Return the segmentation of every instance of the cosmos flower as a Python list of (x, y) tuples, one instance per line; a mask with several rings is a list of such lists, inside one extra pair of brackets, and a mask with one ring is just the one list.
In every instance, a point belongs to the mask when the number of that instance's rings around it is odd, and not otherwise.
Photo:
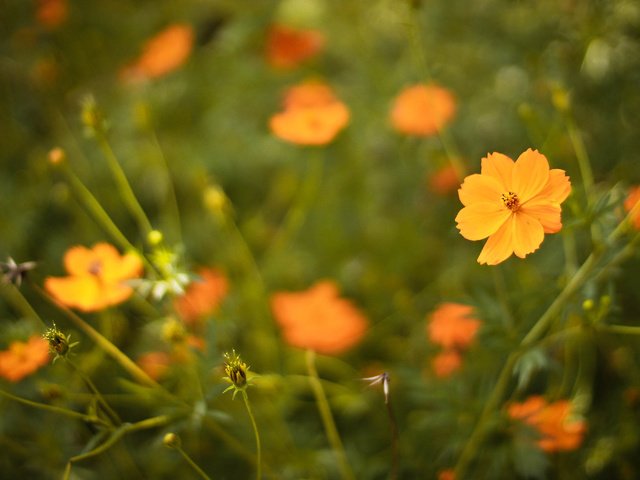
[[(640, 186), (634, 186), (629, 192), (627, 197), (624, 202), (624, 207), (627, 212), (630, 212), (633, 208), (640, 200)], [(635, 214), (632, 218), (632, 224), (636, 229), (640, 229), (640, 212), (634, 212)]]
[(269, 30), (266, 44), (265, 55), (268, 62), (273, 68), (288, 69), (294, 68), (304, 61), (314, 56), (321, 51), (325, 44), (325, 37), (321, 32), (314, 30), (308, 30), (298, 29), (283, 25), (272, 25)]
[(364, 315), (349, 301), (339, 297), (338, 289), (335, 283), (331, 281), (320, 281), (305, 291), (297, 292), (280, 292), (273, 295), (271, 305), (276, 320), (282, 329), (285, 341), (289, 344), (296, 347), (314, 350), (324, 354), (338, 354), (352, 347), (362, 339), (368, 326), (368, 322)]
[(64, 258), (64, 264), (69, 276), (65, 277), (47, 277), (44, 285), (47, 292), (63, 305), (88, 312), (100, 310), (123, 302), (129, 298), (133, 292), (132, 286), (126, 284), (128, 280), (139, 277), (142, 271), (142, 262), (137, 254), (129, 253), (121, 256), (113, 246), (107, 243), (98, 243), (90, 249), (82, 246), (75, 246), (66, 251)]
[(438, 85), (432, 84), (419, 84), (408, 87), (401, 91), (395, 100), (391, 110), (390, 117), (391, 123), (395, 130), (404, 134), (416, 136), (430, 136), (435, 135), (452, 120), (456, 110), (456, 100), (450, 91)]
[(4, 378), (12, 382), (17, 382), (37, 371), (40, 367), (49, 363), (49, 342), (38, 335), (33, 335), (25, 342), (15, 341), (10, 344), (8, 349), (0, 352), (0, 377)]
[(216, 312), (220, 304), (228, 292), (228, 280), (219, 270), (204, 267), (197, 270), (198, 278), (188, 285), (184, 294), (176, 298), (174, 305), (175, 310), (185, 323), (191, 325), (196, 323), (207, 316)]
[(447, 349), (455, 348), (460, 349), (465, 349), (472, 343), (481, 325), (481, 321), (475, 318), (475, 313), (473, 307), (468, 305), (447, 302), (439, 305), (436, 309), (429, 317), (427, 328), (427, 334), (430, 341)]
[(546, 157), (535, 150), (528, 149), (514, 161), (501, 153), (491, 153), (482, 159), (481, 173), (466, 177), (459, 191), (459, 197), (464, 207), (456, 217), (457, 226), (462, 236), (469, 240), (480, 240), (489, 237), (478, 258), (480, 264), (495, 265), (505, 260), (513, 254), (522, 258), (538, 249), (543, 241), (545, 233), (557, 233), (562, 229), (560, 204), (566, 199), (571, 190), (569, 179), (561, 169), (550, 169)]

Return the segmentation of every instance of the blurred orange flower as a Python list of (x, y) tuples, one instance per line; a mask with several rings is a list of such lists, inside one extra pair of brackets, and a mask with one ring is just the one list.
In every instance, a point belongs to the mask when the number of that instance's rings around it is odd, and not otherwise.
[(45, 281), (45, 289), (61, 304), (87, 312), (100, 310), (123, 302), (131, 296), (133, 290), (126, 281), (140, 276), (143, 266), (138, 254), (130, 253), (121, 256), (112, 245), (105, 243), (98, 243), (90, 249), (82, 246), (75, 246), (66, 251), (64, 258), (64, 264), (69, 276), (65, 277), (48, 277)]
[(482, 159), (481, 174), (474, 174), (466, 177), (459, 191), (459, 197), (464, 207), (458, 214), (455, 220), (462, 236), (470, 240), (488, 239), (477, 260), (481, 264), (495, 265), (507, 259), (513, 253), (522, 258), (538, 249), (544, 238), (544, 233), (556, 233), (562, 229), (560, 204), (565, 200), (571, 191), (569, 179), (563, 170), (557, 169), (550, 170), (547, 158), (536, 150), (527, 149), (515, 162), (503, 154), (493, 152)]
[(48, 341), (38, 335), (33, 335), (25, 342), (16, 341), (12, 342), (7, 350), (0, 352), (0, 377), (4, 378), (12, 382), (17, 382), (38, 370), (41, 366), (46, 365), (49, 361), (49, 345)]
[(307, 290), (300, 292), (280, 292), (273, 295), (271, 303), (273, 313), (277, 322), (283, 330), (283, 334), (286, 342), (293, 346), (307, 349), (311, 349), (324, 354), (337, 354), (349, 349), (361, 340), (368, 326), (368, 322), (364, 315), (349, 301), (339, 297), (339, 292), (335, 283), (331, 281), (320, 281)]
[(438, 473), (438, 480), (455, 480), (455, 474), (453, 469), (445, 469), (447, 470), (443, 470)]
[(460, 183), (459, 182), (458, 174), (454, 166), (449, 164), (440, 168), (429, 177), (428, 184), (431, 191), (439, 195), (443, 196), (455, 191), (458, 187)]
[(190, 25), (177, 23), (169, 26), (147, 41), (143, 47), (141, 55), (133, 62), (123, 69), (122, 78), (129, 80), (151, 79), (161, 77), (179, 68), (186, 62), (190, 55), (194, 44), (194, 31)]
[(269, 29), (266, 46), (266, 58), (269, 64), (276, 68), (289, 69), (295, 67), (305, 60), (315, 55), (321, 51), (325, 44), (325, 37), (321, 32), (313, 30), (301, 30), (282, 25), (274, 25)]
[(571, 405), (569, 401), (564, 400), (548, 403), (542, 396), (531, 396), (522, 403), (513, 403), (508, 408), (508, 413), (511, 418), (522, 421), (532, 426), (539, 432), (541, 437), (537, 442), (538, 446), (543, 450), (549, 452), (574, 450), (581, 445), (586, 429), (586, 425), (584, 421), (571, 418)]
[(442, 346), (447, 349), (455, 348), (462, 349), (467, 348), (474, 339), (481, 325), (481, 321), (475, 318), (475, 313), (472, 306), (449, 302), (440, 304), (430, 316), (427, 326), (427, 335), (431, 342)]
[(462, 364), (462, 356), (456, 349), (445, 349), (437, 354), (431, 361), (431, 366), (437, 378), (444, 378), (448, 377), (461, 368)]
[(448, 90), (435, 84), (418, 84), (405, 88), (395, 99), (390, 116), (392, 126), (398, 131), (407, 135), (424, 136), (434, 135), (453, 119), (456, 109), (456, 102), (452, 93)]
[(166, 374), (171, 364), (171, 357), (168, 353), (159, 351), (154, 351), (143, 354), (137, 358), (136, 362), (145, 373), (154, 380), (158, 380)]
[(348, 108), (336, 98), (331, 88), (323, 83), (315, 82), (307, 82), (290, 88), (285, 94), (284, 111), (274, 114), (270, 119), (269, 125), (272, 133), (283, 140), (300, 145), (324, 145), (330, 143), (335, 137), (348, 123), (350, 115)]
[[(627, 212), (630, 212), (635, 205), (640, 201), (640, 186), (635, 186), (630, 190), (626, 199), (625, 198), (624, 207)], [(636, 229), (640, 229), (640, 211), (633, 216), (632, 221), (633, 224)]]
[(67, 0), (38, 0), (37, 2), (36, 19), (41, 25), (50, 29), (55, 29), (64, 23), (68, 16), (68, 4)]
[(226, 277), (219, 271), (215, 269), (206, 267), (198, 269), (197, 273), (200, 278), (189, 284), (184, 294), (176, 299), (174, 303), (175, 310), (185, 323), (191, 325), (196, 324), (200, 320), (207, 316), (216, 312), (221, 302), (228, 292), (228, 282)]

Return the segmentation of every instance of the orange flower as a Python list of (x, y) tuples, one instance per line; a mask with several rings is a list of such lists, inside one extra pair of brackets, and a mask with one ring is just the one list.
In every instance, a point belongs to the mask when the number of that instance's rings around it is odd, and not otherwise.
[(571, 407), (570, 401), (564, 400), (548, 403), (542, 396), (532, 396), (522, 403), (514, 403), (509, 406), (508, 413), (511, 418), (523, 421), (536, 429), (542, 437), (536, 442), (542, 450), (549, 452), (576, 450), (582, 442), (586, 429), (585, 421), (570, 419)]
[(282, 25), (273, 25), (270, 29), (268, 35), (266, 49), (266, 57), (269, 64), (276, 68), (287, 69), (295, 67), (305, 60), (317, 54), (325, 46), (325, 37), (321, 32), (313, 30), (300, 30)]
[(146, 42), (140, 56), (123, 70), (122, 75), (124, 79), (151, 79), (161, 77), (181, 67), (188, 59), (192, 51), (194, 40), (194, 30), (189, 24), (173, 24), (160, 32)]
[(171, 364), (171, 358), (168, 353), (159, 351), (149, 352), (142, 355), (137, 358), (136, 362), (145, 373), (155, 380), (162, 378), (167, 372)]
[(438, 344), (447, 349), (457, 348), (458, 349), (463, 349), (469, 346), (474, 339), (481, 325), (481, 321), (474, 317), (474, 310), (471, 306), (455, 303), (441, 303), (430, 316), (427, 326), (427, 334), (431, 342)]
[(271, 131), (278, 137), (289, 142), (302, 145), (325, 145), (332, 141), (335, 137), (348, 123), (350, 114), (348, 108), (336, 98), (332, 90), (328, 86), (318, 82), (308, 82), (293, 87), (286, 93), (284, 102), (285, 110), (272, 116), (269, 123)]
[(225, 276), (218, 270), (211, 268), (202, 268), (197, 271), (199, 279), (189, 284), (184, 294), (176, 299), (174, 303), (174, 307), (178, 314), (186, 324), (192, 325), (198, 323), (198, 321), (211, 314), (216, 312), (221, 302), (228, 292), (228, 282)]
[(426, 136), (436, 135), (453, 117), (456, 109), (456, 103), (455, 99), (450, 91), (435, 84), (418, 84), (405, 88), (396, 98), (390, 116), (392, 126), (398, 131), (407, 135)]
[(64, 23), (68, 16), (68, 5), (67, 0), (38, 0), (37, 4), (36, 17), (37, 20), (41, 25), (50, 29), (55, 29)]
[[(624, 203), (624, 207), (627, 212), (630, 212), (635, 205), (640, 201), (640, 186), (634, 186), (630, 191)], [(640, 212), (637, 212), (632, 219), (633, 224), (636, 229), (640, 229)]]
[(87, 312), (100, 310), (123, 302), (131, 296), (133, 290), (125, 281), (141, 276), (142, 268), (142, 263), (138, 255), (131, 253), (120, 256), (115, 247), (106, 243), (98, 243), (90, 249), (82, 246), (75, 246), (66, 251), (64, 258), (64, 263), (69, 276), (65, 277), (50, 277), (45, 280), (45, 289), (61, 304)]
[(282, 329), (285, 340), (292, 346), (314, 350), (320, 353), (329, 354), (337, 354), (352, 347), (361, 340), (368, 326), (367, 320), (361, 312), (347, 300), (340, 298), (337, 286), (332, 281), (320, 281), (306, 291), (298, 292), (281, 292), (273, 295), (271, 305), (276, 320)]
[(443, 470), (438, 473), (438, 480), (455, 480), (455, 473), (453, 469), (445, 469), (447, 470)]
[(451, 349), (446, 349), (437, 354), (432, 360), (432, 368), (435, 374), (439, 378), (445, 378), (450, 376), (461, 368), (462, 364), (462, 356), (457, 350)]
[(442, 196), (446, 195), (456, 190), (459, 185), (459, 180), (457, 170), (450, 164), (439, 169), (429, 177), (428, 184), (431, 191)]
[(17, 382), (38, 370), (41, 366), (46, 365), (49, 361), (49, 345), (48, 341), (38, 335), (33, 335), (25, 342), (16, 341), (11, 343), (8, 350), (0, 352), (0, 377), (4, 378), (12, 382)]
[(536, 150), (529, 149), (520, 155), (516, 162), (500, 153), (493, 153), (482, 159), (481, 174), (474, 174), (466, 177), (459, 191), (459, 197), (464, 207), (456, 217), (457, 227), (464, 238), (471, 240), (479, 240), (489, 237), (478, 258), (480, 264), (495, 265), (505, 260), (513, 253), (522, 258), (538, 249), (544, 238), (544, 233), (556, 233), (562, 229), (560, 204), (566, 199), (571, 190), (569, 179), (563, 170), (557, 169), (550, 170), (547, 158)]

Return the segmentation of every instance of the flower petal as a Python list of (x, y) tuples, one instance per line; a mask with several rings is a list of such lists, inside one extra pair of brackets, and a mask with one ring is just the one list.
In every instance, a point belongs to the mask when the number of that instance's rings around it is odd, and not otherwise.
[(481, 174), (490, 176), (497, 180), (502, 188), (501, 191), (503, 192), (512, 190), (512, 180), (514, 164), (513, 160), (506, 156), (500, 153), (495, 152), (487, 155), (481, 162)]
[(96, 277), (92, 275), (87, 275), (83, 276), (57, 277), (50, 277), (45, 280), (45, 290), (53, 296), (59, 302), (69, 307), (73, 307), (85, 311), (95, 311), (105, 307), (100, 298), (100, 289)]
[(457, 226), (462, 236), (469, 240), (481, 240), (495, 233), (508, 219), (512, 212), (505, 208), (504, 206), (497, 203), (485, 202), (479, 202), (465, 207), (460, 211), (456, 217)]
[(513, 225), (515, 221), (514, 216), (505, 222), (494, 234), (489, 237), (482, 250), (477, 260), (481, 264), (496, 265), (507, 259), (513, 252), (513, 233), (514, 229)]
[(513, 171), (513, 190), (518, 196), (521, 204), (529, 200), (542, 191), (549, 181), (549, 164), (545, 156), (541, 154), (536, 150), (528, 149), (519, 156), (515, 163)]
[(536, 218), (521, 211), (514, 215), (513, 248), (514, 252), (518, 257), (522, 258), (538, 249), (544, 238), (544, 232), (542, 224)]
[(89, 249), (83, 246), (75, 246), (68, 249), (64, 256), (64, 261), (65, 268), (70, 275), (84, 275), (88, 273), (92, 264), (95, 260), (95, 256), (91, 249)]
[(467, 206), (473, 203), (482, 202), (495, 202), (501, 205), (500, 196), (504, 191), (499, 182), (493, 176), (474, 174), (465, 178), (463, 183), (458, 191), (459, 197), (463, 205)]
[(561, 209), (559, 204), (557, 203), (539, 199), (540, 196), (538, 196), (532, 200), (531, 200), (521, 207), (519, 212), (536, 218), (542, 225), (544, 233), (556, 233), (560, 231), (562, 227), (561, 216)]
[(560, 169), (552, 169), (549, 173), (549, 178), (547, 183), (543, 189), (532, 199), (543, 199), (554, 202), (561, 203), (567, 198), (571, 191), (571, 186), (569, 177), (565, 175), (565, 171)]

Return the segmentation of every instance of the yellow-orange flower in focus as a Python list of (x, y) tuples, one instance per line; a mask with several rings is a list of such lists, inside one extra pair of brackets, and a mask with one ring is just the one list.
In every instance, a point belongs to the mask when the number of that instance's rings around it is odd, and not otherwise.
[(561, 169), (550, 169), (547, 158), (536, 150), (527, 149), (515, 162), (501, 153), (491, 153), (482, 159), (481, 173), (466, 177), (459, 191), (459, 197), (464, 207), (456, 217), (457, 226), (462, 236), (469, 240), (480, 240), (489, 237), (477, 260), (481, 264), (495, 265), (505, 260), (513, 254), (522, 258), (538, 249), (544, 238), (544, 233), (557, 233), (562, 229), (560, 204), (567, 198), (571, 190), (569, 179)]
[(266, 58), (269, 64), (276, 68), (287, 69), (294, 68), (304, 61), (314, 56), (321, 51), (325, 44), (325, 37), (321, 32), (313, 30), (302, 30), (282, 25), (274, 25), (269, 29), (266, 46)]
[(68, 4), (67, 0), (38, 0), (37, 4), (36, 17), (39, 24), (50, 29), (55, 29), (64, 23), (68, 16)]
[(0, 352), (0, 377), (4, 378), (12, 382), (17, 382), (38, 370), (41, 366), (46, 365), (49, 361), (49, 345), (48, 341), (38, 335), (33, 335), (25, 342), (15, 341), (10, 344), (8, 349)]
[(438, 85), (433, 84), (418, 84), (405, 88), (395, 99), (390, 116), (392, 126), (400, 133), (417, 136), (430, 136), (434, 135), (453, 119), (456, 109), (456, 102), (452, 92)]
[(367, 319), (352, 303), (347, 300), (340, 298), (338, 289), (333, 281), (320, 281), (307, 290), (299, 292), (280, 292), (273, 295), (271, 303), (273, 313), (277, 322), (282, 329), (285, 341), (291, 345), (300, 348), (311, 349), (324, 354), (338, 354), (350, 348), (359, 342), (364, 335), (368, 325)]
[(188, 285), (184, 294), (176, 299), (174, 303), (175, 310), (185, 323), (192, 326), (205, 317), (216, 312), (220, 304), (228, 291), (228, 282), (226, 277), (218, 270), (211, 268), (202, 268), (197, 271), (199, 278)]
[(163, 30), (147, 41), (144, 46), (140, 56), (123, 70), (122, 75), (124, 79), (151, 79), (163, 76), (179, 68), (186, 62), (190, 55), (193, 47), (195, 34), (192, 27), (187, 24), (173, 24)]
[[(630, 212), (633, 208), (640, 200), (640, 186), (634, 186), (630, 191), (624, 203), (624, 207), (627, 212)], [(631, 220), (633, 224), (636, 229), (640, 229), (640, 211), (637, 211)]]
[(432, 360), (431, 364), (433, 371), (438, 378), (447, 378), (457, 371), (462, 367), (462, 356), (456, 349), (445, 349), (437, 354)]
[(472, 306), (455, 303), (447, 302), (439, 305), (433, 313), (429, 316), (429, 320), (427, 326), (427, 334), (430, 341), (447, 349), (455, 348), (460, 349), (467, 348), (473, 341), (481, 325), (481, 321), (475, 318), (475, 313)]
[(536, 429), (541, 436), (537, 443), (542, 450), (549, 452), (575, 450), (581, 445), (586, 429), (586, 425), (584, 421), (571, 418), (571, 405), (569, 401), (564, 400), (548, 403), (542, 396), (531, 396), (522, 403), (513, 403), (508, 408), (508, 413), (511, 418), (525, 422)]
[(112, 245), (105, 243), (98, 243), (90, 249), (82, 246), (75, 246), (66, 251), (64, 258), (64, 264), (69, 276), (65, 277), (48, 277), (45, 281), (45, 289), (61, 304), (87, 312), (100, 310), (123, 302), (129, 298), (133, 292), (132, 287), (127, 284), (128, 280), (139, 277), (142, 272), (142, 262), (138, 255), (131, 253), (121, 256)]
[(348, 109), (335, 95), (330, 87), (322, 83), (316, 82), (308, 82), (293, 87), (286, 92), (284, 103), (284, 110), (270, 117), (269, 125), (273, 134), (283, 140), (300, 145), (324, 145), (330, 143), (341, 130), (348, 124), (350, 113)]

